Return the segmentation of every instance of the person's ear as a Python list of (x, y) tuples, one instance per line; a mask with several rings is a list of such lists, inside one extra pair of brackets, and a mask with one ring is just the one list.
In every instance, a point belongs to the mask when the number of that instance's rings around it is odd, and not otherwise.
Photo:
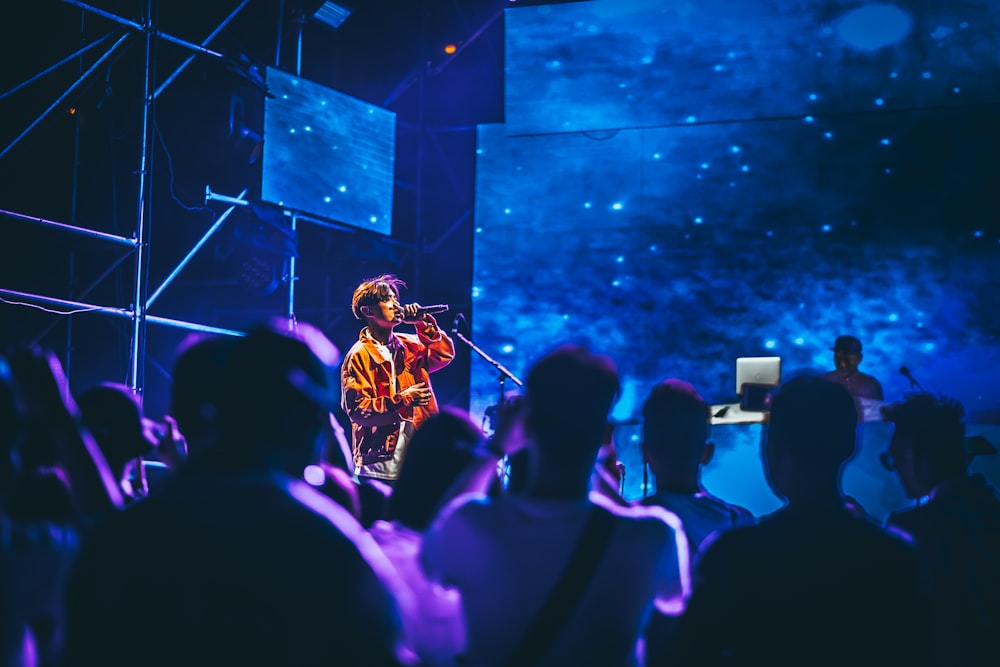
[(713, 459), (715, 451), (715, 444), (711, 441), (707, 441), (703, 447), (701, 455), (700, 460), (701, 465), (706, 465)]
[(371, 306), (366, 305), (359, 307), (359, 311), (366, 317), (373, 317), (373, 312)]

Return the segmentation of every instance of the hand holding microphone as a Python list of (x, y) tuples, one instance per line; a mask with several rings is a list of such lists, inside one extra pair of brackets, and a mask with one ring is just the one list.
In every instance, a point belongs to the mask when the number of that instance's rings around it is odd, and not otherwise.
[(422, 306), (416, 303), (402, 305), (403, 323), (418, 323), (426, 320), (425, 315), (431, 315), (449, 311), (449, 306), (444, 304), (438, 304), (426, 306)]

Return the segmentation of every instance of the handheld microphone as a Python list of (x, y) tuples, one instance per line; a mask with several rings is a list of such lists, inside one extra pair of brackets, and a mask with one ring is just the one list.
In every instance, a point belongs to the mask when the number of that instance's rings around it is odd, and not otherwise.
[(422, 316), (426, 314), (438, 314), (449, 310), (449, 306), (445, 304), (433, 304), (435, 305), (421, 306), (417, 308), (417, 316)]
[(411, 318), (403, 314), (403, 322), (408, 323), (414, 323), (418, 322), (427, 314), (436, 314), (449, 310), (449, 306), (444, 304), (433, 304), (435, 305), (422, 306), (418, 306), (416, 315)]

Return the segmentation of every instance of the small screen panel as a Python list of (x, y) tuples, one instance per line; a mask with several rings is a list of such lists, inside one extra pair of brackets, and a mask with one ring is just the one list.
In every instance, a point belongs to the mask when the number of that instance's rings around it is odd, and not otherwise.
[(267, 68), (267, 82), (270, 94), (265, 103), (265, 136), (263, 156), (262, 200), (354, 227), (387, 235), (391, 233), (391, 220), (393, 196), (396, 122), (395, 113), (315, 83), (273, 68)]

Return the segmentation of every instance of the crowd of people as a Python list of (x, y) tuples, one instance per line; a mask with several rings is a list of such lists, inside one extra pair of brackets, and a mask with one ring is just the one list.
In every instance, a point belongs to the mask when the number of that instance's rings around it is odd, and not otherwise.
[[(773, 397), (762, 461), (768, 482), (786, 505), (762, 518), (707, 492), (699, 470), (712, 458), (709, 406), (690, 383), (669, 378), (651, 389), (643, 407), (645, 449), (658, 489), (639, 503), (622, 498), (602, 457), (614, 443), (608, 416), (621, 390), (614, 360), (579, 346), (559, 345), (531, 365), (522, 397), (503, 408), (491, 438), (458, 409), (437, 406), (429, 375), (454, 358), (454, 343), (418, 305), (399, 301), (404, 282), (386, 274), (360, 283), (351, 307), (365, 327), (345, 357), (321, 331), (305, 323), (265, 322), (237, 338), (195, 335), (178, 350), (168, 419), (152, 423), (129, 388), (106, 383), (72, 397), (56, 356), (35, 348), (0, 357), (0, 658), (3, 666), (158, 665), (426, 665), (439, 666), (802, 664), (988, 665), (1000, 656), (1000, 499), (983, 478), (969, 474), (960, 404), (921, 392), (883, 410), (895, 429), (884, 461), (919, 505), (896, 512), (883, 526), (843, 495), (839, 471), (856, 450), (858, 403), (841, 383), (817, 376), (788, 381)], [(506, 485), (497, 462), (515, 457), (524, 464)], [(339, 427), (338, 412), (350, 418), (350, 436)], [(415, 334), (395, 332), (405, 322)]]

